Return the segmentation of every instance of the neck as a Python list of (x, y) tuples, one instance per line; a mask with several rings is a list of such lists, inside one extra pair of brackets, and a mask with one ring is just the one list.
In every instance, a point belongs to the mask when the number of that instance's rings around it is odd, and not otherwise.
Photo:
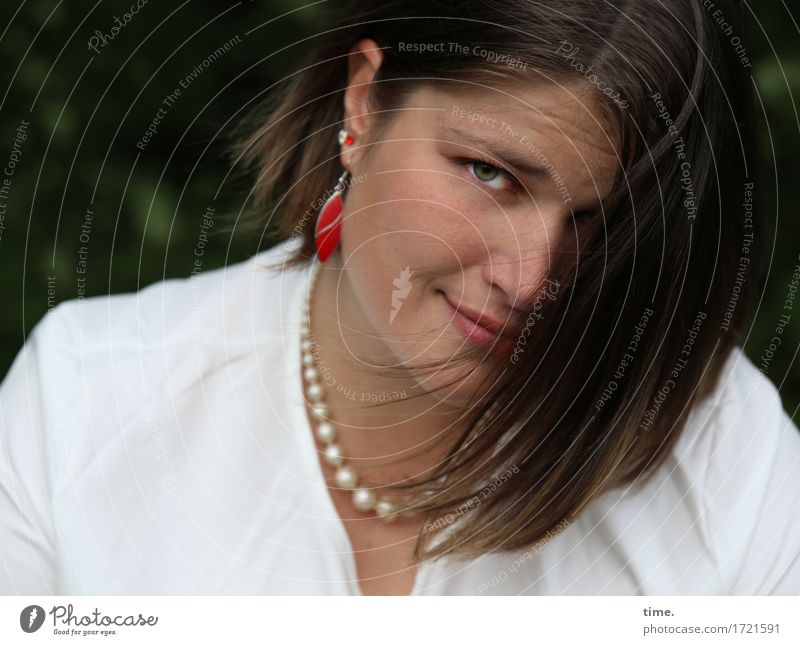
[(384, 368), (398, 363), (388, 346), (370, 324), (351, 288), (337, 251), (320, 267), (311, 301), (311, 340), (332, 422), (344, 453), (359, 474), (377, 486), (430, 476), (444, 457), (464, 426), (463, 410), (443, 403), (433, 395), (422, 392), (416, 381), (399, 367)]

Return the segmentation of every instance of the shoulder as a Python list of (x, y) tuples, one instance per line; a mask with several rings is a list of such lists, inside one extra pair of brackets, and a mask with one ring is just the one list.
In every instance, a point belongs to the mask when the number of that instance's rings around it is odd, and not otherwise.
[(800, 475), (800, 432), (784, 409), (779, 391), (766, 375), (757, 368), (740, 347), (735, 347), (728, 356), (715, 392), (692, 411), (683, 434), (675, 449), (676, 471), (683, 475), (687, 484), (687, 495), (696, 497), (710, 548), (720, 570), (724, 585), (731, 593), (746, 594), (797, 593), (800, 589)]
[[(34, 404), (9, 397), (3, 401), (4, 415), (37, 414), (45, 444), (72, 446), (71, 450), (101, 446), (142, 413), (143, 408), (166, 397), (176, 397), (203, 384), (212, 373), (246, 368), (256, 360), (270, 361), (282, 355), (287, 310), (299, 287), (301, 273), (296, 269), (267, 271), (267, 266), (278, 267), (289, 254), (292, 244), (283, 243), (236, 264), (184, 278), (167, 279), (147, 286), (137, 292), (114, 294), (61, 302), (38, 322), (17, 358), (17, 368), (9, 374), (4, 385), (9, 394), (24, 383), (35, 383), (37, 396)], [(54, 475), (53, 487), (67, 484), (70, 474)], [(23, 421), (15, 432), (23, 432)]]
[[(289, 300), (299, 280), (299, 271), (295, 269), (283, 271), (278, 270), (283, 260), (288, 258), (294, 246), (293, 241), (288, 241), (256, 254), (245, 261), (185, 277), (171, 278), (150, 284), (138, 291), (64, 301), (51, 310), (37, 327), (42, 327), (42, 334), (55, 337), (62, 344), (82, 353), (105, 350), (112, 346), (117, 349), (160, 349), (172, 345), (223, 342), (230, 344), (253, 339), (254, 335), (261, 338), (282, 321), (280, 302)], [(252, 316), (263, 316), (264, 327), (256, 327)]]
[[(213, 371), (242, 369), (260, 360), (277, 361), (283, 321), (289, 316), (282, 304), (292, 301), (299, 289), (302, 273), (298, 270), (279, 271), (282, 259), (290, 256), (291, 244), (285, 243), (262, 252), (240, 263), (190, 277), (159, 281), (136, 292), (65, 301), (52, 308), (37, 322), (0, 385), (0, 543), (0, 558), (8, 566), (0, 568), (0, 593), (51, 593), (57, 586), (58, 503), (70, 511), (79, 479), (86, 490), (95, 489), (131, 466), (139, 449), (142, 472), (147, 472), (154, 456), (149, 444), (170, 441), (166, 428), (180, 432), (180, 423), (173, 423), (175, 397), (197, 389), (204, 395), (204, 379)], [(147, 414), (150, 408), (162, 410), (165, 433), (156, 435)], [(198, 397), (188, 397), (190, 407)]]
[[(710, 396), (692, 407), (681, 435), (662, 466), (640, 485), (621, 486), (606, 492), (575, 522), (580, 528), (576, 536), (592, 535), (618, 562), (623, 561), (637, 593), (753, 595), (786, 594), (800, 592), (800, 454), (800, 432), (784, 410), (778, 389), (737, 346), (726, 357), (719, 379)], [(665, 435), (674, 429), (655, 424), (648, 429)]]

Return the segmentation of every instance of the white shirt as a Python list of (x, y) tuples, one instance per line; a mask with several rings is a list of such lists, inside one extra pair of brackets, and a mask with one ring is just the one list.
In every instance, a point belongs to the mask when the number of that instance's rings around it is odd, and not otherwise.
[[(152, 284), (141, 291), (62, 302), (38, 323), (0, 387), (0, 594), (248, 594), (361, 594), (349, 539), (327, 490), (303, 404), (299, 343), (301, 306), (309, 273), (308, 268), (269, 273), (259, 266), (285, 256), (294, 243), (287, 242), (227, 268)], [(783, 409), (777, 390), (738, 348), (730, 356), (715, 397), (694, 409), (677, 448), (645, 489), (617, 488), (599, 497), (575, 521), (541, 547), (510, 555), (486, 555), (465, 564), (447, 560), (423, 564), (416, 575), (413, 595), (496, 594), (795, 594), (800, 591), (800, 434)]]

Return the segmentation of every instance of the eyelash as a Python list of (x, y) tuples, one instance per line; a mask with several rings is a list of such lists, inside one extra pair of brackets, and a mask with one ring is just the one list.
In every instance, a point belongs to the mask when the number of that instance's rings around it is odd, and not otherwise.
[[(512, 188), (498, 191), (515, 195), (523, 189), (521, 183), (512, 174), (483, 157), (478, 156), (475, 158), (459, 158), (457, 161), (465, 167), (469, 169), (470, 166), (480, 164), (498, 170), (500, 174), (505, 175), (506, 179), (512, 184)], [(594, 212), (585, 210), (576, 212), (570, 211), (570, 217), (578, 222), (588, 222), (595, 216)], [(479, 180), (473, 170), (471, 173), (474, 179), (480, 184), (485, 186), (487, 182)]]

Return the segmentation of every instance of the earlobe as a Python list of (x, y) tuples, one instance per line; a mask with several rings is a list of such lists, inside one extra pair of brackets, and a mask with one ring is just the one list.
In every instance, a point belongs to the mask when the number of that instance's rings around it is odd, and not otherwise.
[(374, 41), (370, 39), (361, 39), (351, 49), (348, 59), (348, 85), (344, 94), (344, 128), (355, 136), (355, 140), (365, 140), (371, 121), (369, 98), (371, 84), (383, 60), (383, 52), (381, 47)]

